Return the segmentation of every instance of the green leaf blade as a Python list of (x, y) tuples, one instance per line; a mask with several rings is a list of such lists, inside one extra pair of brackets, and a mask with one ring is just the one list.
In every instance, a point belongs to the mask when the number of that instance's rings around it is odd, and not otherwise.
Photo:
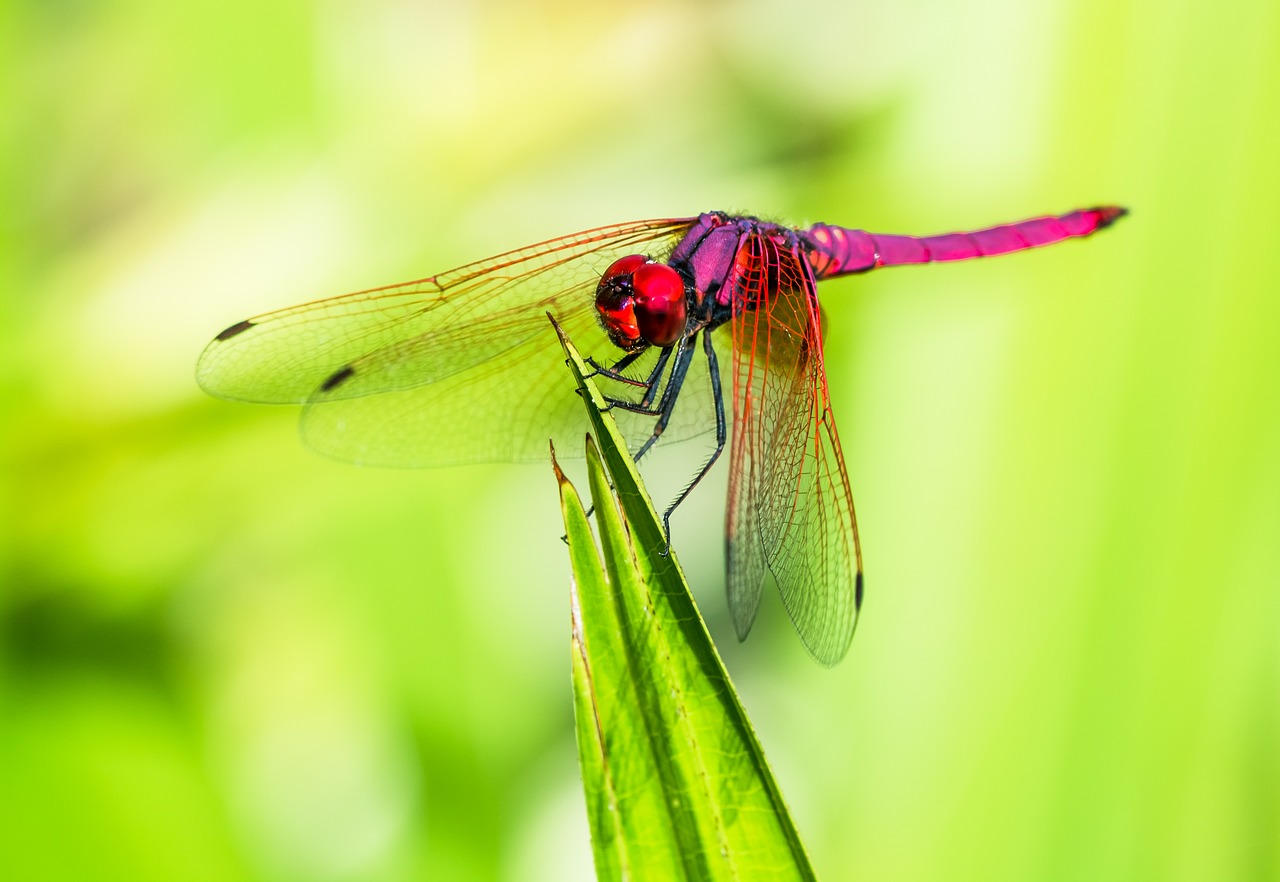
[[(601, 447), (588, 440), (588, 474), (600, 538), (599, 556), (580, 506), (565, 517), (575, 567), (573, 663), (579, 746), (598, 878), (813, 879), (809, 861), (755, 737), (690, 594), (675, 556), (667, 553), (662, 527), (603, 402), (569, 341), (563, 341)], [(589, 562), (592, 573), (579, 571), (579, 561)]]
[(552, 463), (559, 484), (562, 512), (574, 576), (570, 592), (572, 671), (576, 733), (592, 838), (594, 861), (600, 878), (630, 878), (632, 874), (627, 859), (627, 840), (621, 827), (621, 819), (601, 720), (614, 714), (610, 708), (600, 708), (600, 702), (609, 703), (610, 699), (597, 693), (593, 682), (597, 675), (607, 682), (619, 677), (610, 659), (601, 659), (598, 673), (586, 651), (583, 622), (582, 597), (587, 597), (587, 617), (594, 621), (606, 621), (609, 615), (608, 605), (599, 603), (610, 594), (608, 577), (598, 556), (586, 513), (579, 496), (556, 462), (553, 448)]

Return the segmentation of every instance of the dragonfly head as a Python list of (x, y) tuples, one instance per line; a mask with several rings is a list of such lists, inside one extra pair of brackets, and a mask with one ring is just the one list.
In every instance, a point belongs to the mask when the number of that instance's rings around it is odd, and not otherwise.
[(596, 307), (600, 322), (612, 342), (625, 351), (639, 350), (647, 345), (666, 347), (676, 342), (684, 332), (687, 312), (685, 288), (682, 277), (667, 264), (652, 262), (642, 255), (630, 255), (617, 260), (605, 271), (597, 288)]

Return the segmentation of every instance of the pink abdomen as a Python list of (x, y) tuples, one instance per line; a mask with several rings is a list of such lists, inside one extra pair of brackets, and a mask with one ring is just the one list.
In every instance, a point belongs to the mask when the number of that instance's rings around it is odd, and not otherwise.
[(922, 237), (878, 234), (818, 223), (801, 234), (810, 247), (809, 259), (818, 279), (868, 271), (881, 266), (960, 260), (1002, 254), (1054, 243), (1070, 238), (1086, 236), (1109, 225), (1128, 212), (1123, 208), (1109, 206), (1075, 211), (1060, 216), (1039, 218), (973, 231)]

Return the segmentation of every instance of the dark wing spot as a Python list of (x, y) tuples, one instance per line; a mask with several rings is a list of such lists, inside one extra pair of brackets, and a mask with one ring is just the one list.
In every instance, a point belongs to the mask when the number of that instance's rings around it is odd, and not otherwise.
[(863, 594), (863, 575), (861, 571), (856, 574), (855, 583), (855, 610), (859, 610), (862, 604)]
[(225, 341), (234, 337), (254, 326), (254, 323), (248, 320), (243, 320), (225, 329), (217, 335), (215, 339), (219, 341)]
[(325, 380), (319, 388), (319, 392), (328, 392), (345, 382), (355, 374), (354, 368), (350, 365), (346, 365), (339, 369)]

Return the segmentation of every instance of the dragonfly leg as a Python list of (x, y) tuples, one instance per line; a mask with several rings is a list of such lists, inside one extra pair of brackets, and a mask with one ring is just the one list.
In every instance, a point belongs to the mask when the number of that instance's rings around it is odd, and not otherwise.
[(653, 368), (644, 380), (638, 380), (624, 375), (620, 372), (637, 359), (642, 353), (633, 353), (621, 359), (610, 368), (596, 367), (596, 374), (622, 383), (647, 390), (640, 403), (643, 407), (650, 408), (663, 374), (675, 347), (669, 346), (663, 348)]
[(672, 354), (676, 347), (668, 346), (663, 349), (654, 367), (646, 381), (647, 389), (645, 396), (641, 400), (642, 404), (652, 406), (653, 400), (658, 389), (661, 385), (661, 379)]
[(639, 380), (623, 375), (623, 371), (633, 363), (642, 355), (644, 351), (638, 351), (627, 354), (621, 358), (610, 367), (604, 367), (591, 356), (586, 357), (584, 361), (592, 370), (591, 377), (602, 376), (626, 384), (638, 387), (648, 386), (648, 382), (644, 380)]
[(662, 387), (661, 379), (675, 346), (670, 346), (663, 349), (653, 369), (644, 382), (622, 377), (614, 377), (611, 372), (601, 371), (602, 375), (611, 377), (646, 389), (645, 394), (638, 403), (605, 395), (611, 409), (615, 406), (627, 411), (652, 416), (660, 416), (670, 390), (670, 384), (668, 384), (661, 403), (655, 406), (653, 401), (658, 389)]
[(672, 415), (677, 398), (691, 364), (695, 349), (687, 343), (688, 337), (681, 339), (676, 348), (676, 361), (662, 394), (661, 398), (655, 406), (651, 404), (652, 395), (656, 390), (656, 386), (651, 388), (650, 392), (640, 403), (639, 408), (645, 408), (648, 401), (648, 409), (636, 409), (636, 412), (652, 414), (658, 417), (653, 432), (632, 458), (637, 463), (658, 440), (664, 431)]
[[(677, 344), (664, 350), (648, 380), (649, 391), (639, 403), (605, 397), (610, 406), (633, 412), (657, 417), (653, 432), (632, 457), (638, 463), (661, 437), (673, 414), (678, 395), (691, 365), (695, 350), (686, 337)], [(716, 449), (708, 460), (663, 515), (663, 526), (665, 545), (661, 552), (663, 556), (669, 555), (671, 543), (669, 519), (674, 511), (718, 459), (726, 443), (727, 432), (718, 366), (710, 334), (704, 329), (702, 333), (704, 350), (708, 358), (716, 415)], [(651, 402), (660, 384), (661, 372), (675, 349), (675, 362), (668, 380), (656, 405)]]
[[(727, 440), (727, 427), (718, 364), (710, 334), (703, 331), (703, 346), (708, 362), (709, 375), (713, 393), (716, 421), (716, 445), (713, 452), (698, 472), (666, 510), (662, 518), (666, 544), (662, 553), (665, 557), (670, 552), (671, 538), (669, 521), (676, 508), (685, 500), (693, 489), (711, 469), (724, 450)], [(657, 432), (642, 450), (647, 448), (656, 438)]]
[(605, 395), (605, 400), (608, 405), (608, 411), (617, 408), (628, 412), (657, 417), (661, 415), (661, 410), (653, 407), (627, 401), (623, 399), (616, 399)]
[[(604, 395), (607, 412), (617, 407), (622, 410), (649, 416), (662, 417), (664, 407), (670, 409), (668, 400), (674, 398), (674, 392), (669, 382), (659, 406), (654, 406), (652, 402), (664, 371), (673, 351), (679, 348), (681, 354), (677, 356), (677, 365), (683, 360), (687, 371), (689, 357), (683, 353), (692, 349), (685, 350), (683, 339), (678, 346), (668, 346), (662, 350), (655, 365), (646, 380), (639, 381), (623, 376), (619, 373), (640, 356), (642, 352), (628, 354), (609, 368), (603, 368), (591, 358), (585, 359), (595, 370), (596, 374), (637, 386), (644, 386), (647, 391), (639, 403)], [(636, 463), (657, 439), (665, 426), (667, 418), (661, 420), (661, 425), (633, 458)], [(594, 506), (587, 509), (587, 516), (592, 514)], [(685, 371), (681, 371), (682, 379)]]

